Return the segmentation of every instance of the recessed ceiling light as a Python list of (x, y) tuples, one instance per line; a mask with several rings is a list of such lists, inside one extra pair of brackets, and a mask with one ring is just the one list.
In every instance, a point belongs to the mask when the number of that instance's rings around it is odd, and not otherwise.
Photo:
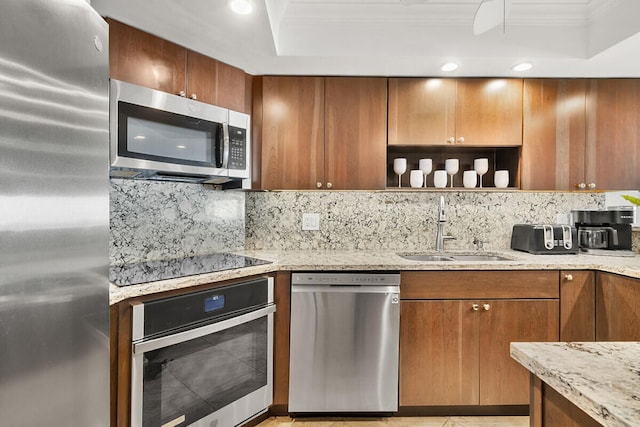
[(249, 0), (229, 0), (228, 5), (235, 13), (244, 15), (252, 13), (253, 8), (253, 3)]
[(528, 62), (525, 62), (514, 65), (512, 68), (513, 71), (526, 71), (530, 70), (533, 66), (533, 64)]
[(455, 71), (459, 66), (457, 63), (453, 62), (449, 62), (447, 63), (446, 63), (441, 66), (441, 70), (446, 72)]

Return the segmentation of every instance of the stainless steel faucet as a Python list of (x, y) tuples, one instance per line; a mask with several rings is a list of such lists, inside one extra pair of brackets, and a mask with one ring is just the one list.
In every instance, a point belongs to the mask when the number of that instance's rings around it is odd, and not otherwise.
[(446, 222), (445, 208), (445, 204), (444, 197), (440, 195), (439, 204), (439, 213), (436, 234), (436, 251), (440, 252), (444, 250), (444, 240), (452, 240), (456, 238), (452, 236), (444, 236), (444, 225)]

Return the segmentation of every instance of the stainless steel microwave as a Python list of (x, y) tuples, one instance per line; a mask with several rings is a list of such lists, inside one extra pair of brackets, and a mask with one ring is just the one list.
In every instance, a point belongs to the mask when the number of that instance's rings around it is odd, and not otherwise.
[(110, 176), (116, 178), (148, 179), (220, 184), (245, 180), (245, 189), (250, 181), (250, 116), (245, 114), (182, 97), (112, 79), (110, 87)]

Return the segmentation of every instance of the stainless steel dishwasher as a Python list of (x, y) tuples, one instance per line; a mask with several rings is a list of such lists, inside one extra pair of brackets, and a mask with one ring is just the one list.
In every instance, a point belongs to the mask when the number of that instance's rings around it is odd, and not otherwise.
[(395, 412), (398, 408), (398, 361), (399, 357), (400, 273), (364, 273), (304, 272), (292, 273), (289, 413), (300, 413)]

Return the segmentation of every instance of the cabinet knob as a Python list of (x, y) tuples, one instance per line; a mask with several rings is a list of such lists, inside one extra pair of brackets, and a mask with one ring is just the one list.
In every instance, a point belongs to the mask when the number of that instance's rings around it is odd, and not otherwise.
[(581, 189), (585, 189), (586, 187), (586, 185), (583, 181), (582, 183), (576, 184), (575, 185), (576, 188)]
[(317, 182), (316, 187), (318, 188), (322, 188), (323, 186), (324, 185), (320, 182)]
[(465, 140), (464, 137), (459, 137), (456, 142), (459, 143), (464, 143)]
[(594, 183), (589, 183), (588, 186), (589, 189), (594, 189), (596, 188), (596, 184)]
[(569, 281), (573, 281), (573, 278), (572, 274), (567, 274), (564, 276), (565, 280)]
[(197, 100), (197, 94), (193, 93), (194, 94), (191, 94), (190, 98), (193, 100)]
[(484, 304), (483, 305), (483, 310), (485, 311), (489, 311), (491, 307), (490, 304), (486, 303)]
[(178, 92), (178, 95), (182, 97), (186, 97), (186, 92), (184, 90), (180, 90), (182, 91)]
[(473, 305), (472, 303), (472, 310), (475, 311), (479, 311), (479, 304), (474, 303)]
[(330, 182), (327, 183), (327, 188), (331, 189), (332, 187), (332, 183)]
[(453, 137), (449, 137), (451, 138), (447, 138), (446, 142), (452, 144), (455, 142), (455, 138)]

